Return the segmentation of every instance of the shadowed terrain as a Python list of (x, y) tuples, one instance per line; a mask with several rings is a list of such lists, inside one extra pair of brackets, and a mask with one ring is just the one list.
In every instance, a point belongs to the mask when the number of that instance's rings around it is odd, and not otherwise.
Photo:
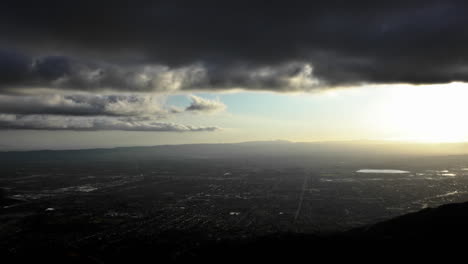
[(14, 258), (31, 258), (52, 261), (72, 261), (88, 263), (113, 263), (133, 261), (136, 256), (153, 261), (171, 262), (198, 259), (214, 261), (242, 261), (246, 259), (271, 260), (306, 257), (310, 254), (332, 258), (342, 255), (326, 255), (331, 248), (355, 255), (361, 247), (379, 252), (386, 248), (381, 245), (435, 244), (467, 236), (468, 204), (461, 203), (468, 200), (468, 155), (446, 155), (426, 156), (398, 153), (392, 146), (362, 145), (307, 144), (283, 142), (254, 142), (238, 144), (200, 145), (61, 151), (0, 152), (2, 171), (0, 182), (0, 248), (2, 255)]

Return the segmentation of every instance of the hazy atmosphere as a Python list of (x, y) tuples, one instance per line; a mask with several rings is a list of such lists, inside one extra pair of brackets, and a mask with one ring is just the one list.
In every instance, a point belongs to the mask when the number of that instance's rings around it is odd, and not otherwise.
[[(10, 263), (188, 263), (301, 262), (322, 259), (333, 261), (346, 255), (348, 261), (371, 259), (373, 263), (409, 252), (420, 258), (441, 251), (439, 246), (468, 236), (468, 1), (454, 0), (357, 1), (169, 0), (69, 0), (1, 0), (0, 5), (0, 259)], [(417, 251), (415, 245), (437, 246), (437, 250)]]

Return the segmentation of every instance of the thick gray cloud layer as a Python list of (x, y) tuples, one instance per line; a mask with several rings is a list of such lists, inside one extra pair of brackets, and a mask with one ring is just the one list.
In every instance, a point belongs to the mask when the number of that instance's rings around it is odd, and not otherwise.
[(274, 89), (280, 91), (297, 90), (295, 91), (310, 90), (318, 87), (319, 82), (313, 75), (313, 69), (309, 63), (290, 62), (280, 65), (266, 66), (239, 64), (222, 67), (210, 67), (202, 63), (197, 63), (172, 68), (164, 65), (122, 65), (84, 61), (61, 56), (31, 57), (13, 52), (0, 50), (0, 90), (11, 93), (18, 89), (31, 88), (50, 88), (72, 90), (95, 91), (109, 90), (125, 92), (166, 92), (186, 90), (218, 90), (240, 88), (259, 90)]
[(206, 91), (220, 91), (234, 89), (265, 90), (281, 92), (304, 91), (370, 83), (380, 84), (401, 83), (423, 84), (468, 81), (468, 2), (459, 0), (351, 1), (326, 0), (312, 1), (301, 0), (279, 1), (148, 0), (123, 1), (119, 0), (41, 1), (5, 0), (0, 2), (0, 129), (99, 130), (178, 131), (214, 131), (216, 126), (198, 127), (161, 122), (160, 119), (183, 113), (211, 113), (224, 110), (226, 106), (220, 102), (193, 96), (191, 104), (184, 108), (176, 108), (158, 103), (155, 99), (159, 93)]
[(92, 91), (103, 90), (110, 90), (139, 92), (158, 91), (163, 92), (184, 89), (201, 85), (205, 80), (206, 74), (204, 69), (196, 65), (176, 68), (160, 65), (120, 65), (80, 60), (64, 56), (54, 56), (34, 57), (0, 49), (0, 88), (5, 89), (32, 87), (41, 88), (45, 87), (51, 88)]
[[(238, 88), (275, 91), (302, 90), (365, 83), (436, 83), (468, 80), (468, 15), (467, 1), (455, 0), (353, 1), (297, 1), (217, 1), (211, 0), (189, 1), (168, 0), (158, 1), (143, 0), (130, 2), (117, 0), (89, 1), (58, 1), (52, 0), (38, 1), (4, 0), (0, 7), (0, 44), (5, 50), (0, 55), (0, 85), (3, 89), (22, 86), (51, 86), (61, 88), (86, 90), (105, 89), (140, 91), (156, 90), (223, 89)], [(304, 81), (289, 81), (305, 74), (308, 78)], [(21, 53), (11, 52), (13, 46)]]

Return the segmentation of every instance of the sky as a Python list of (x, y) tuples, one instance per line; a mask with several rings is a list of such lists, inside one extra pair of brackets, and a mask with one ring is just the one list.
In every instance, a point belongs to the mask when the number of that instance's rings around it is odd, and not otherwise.
[(427, 142), (453, 142), (468, 141), (467, 108), (464, 100), (468, 94), (468, 27), (468, 4), (464, 1), (241, 1), (130, 1), (37, 1), (5, 0), (0, 3), (0, 149), (57, 149), (200, 143), (218, 143), (269, 140), (311, 141), (388, 140)]

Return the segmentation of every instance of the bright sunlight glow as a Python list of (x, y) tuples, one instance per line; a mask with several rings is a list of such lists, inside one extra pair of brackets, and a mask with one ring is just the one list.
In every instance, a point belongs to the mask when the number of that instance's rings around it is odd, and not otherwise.
[(404, 85), (393, 87), (389, 91), (388, 97), (382, 105), (384, 117), (383, 119), (389, 129), (392, 129), (395, 136), (390, 139), (399, 140), (433, 142), (453, 142), (466, 141), (468, 138), (468, 85), (461, 83), (451, 83), (442, 85), (430, 85), (412, 86)]

